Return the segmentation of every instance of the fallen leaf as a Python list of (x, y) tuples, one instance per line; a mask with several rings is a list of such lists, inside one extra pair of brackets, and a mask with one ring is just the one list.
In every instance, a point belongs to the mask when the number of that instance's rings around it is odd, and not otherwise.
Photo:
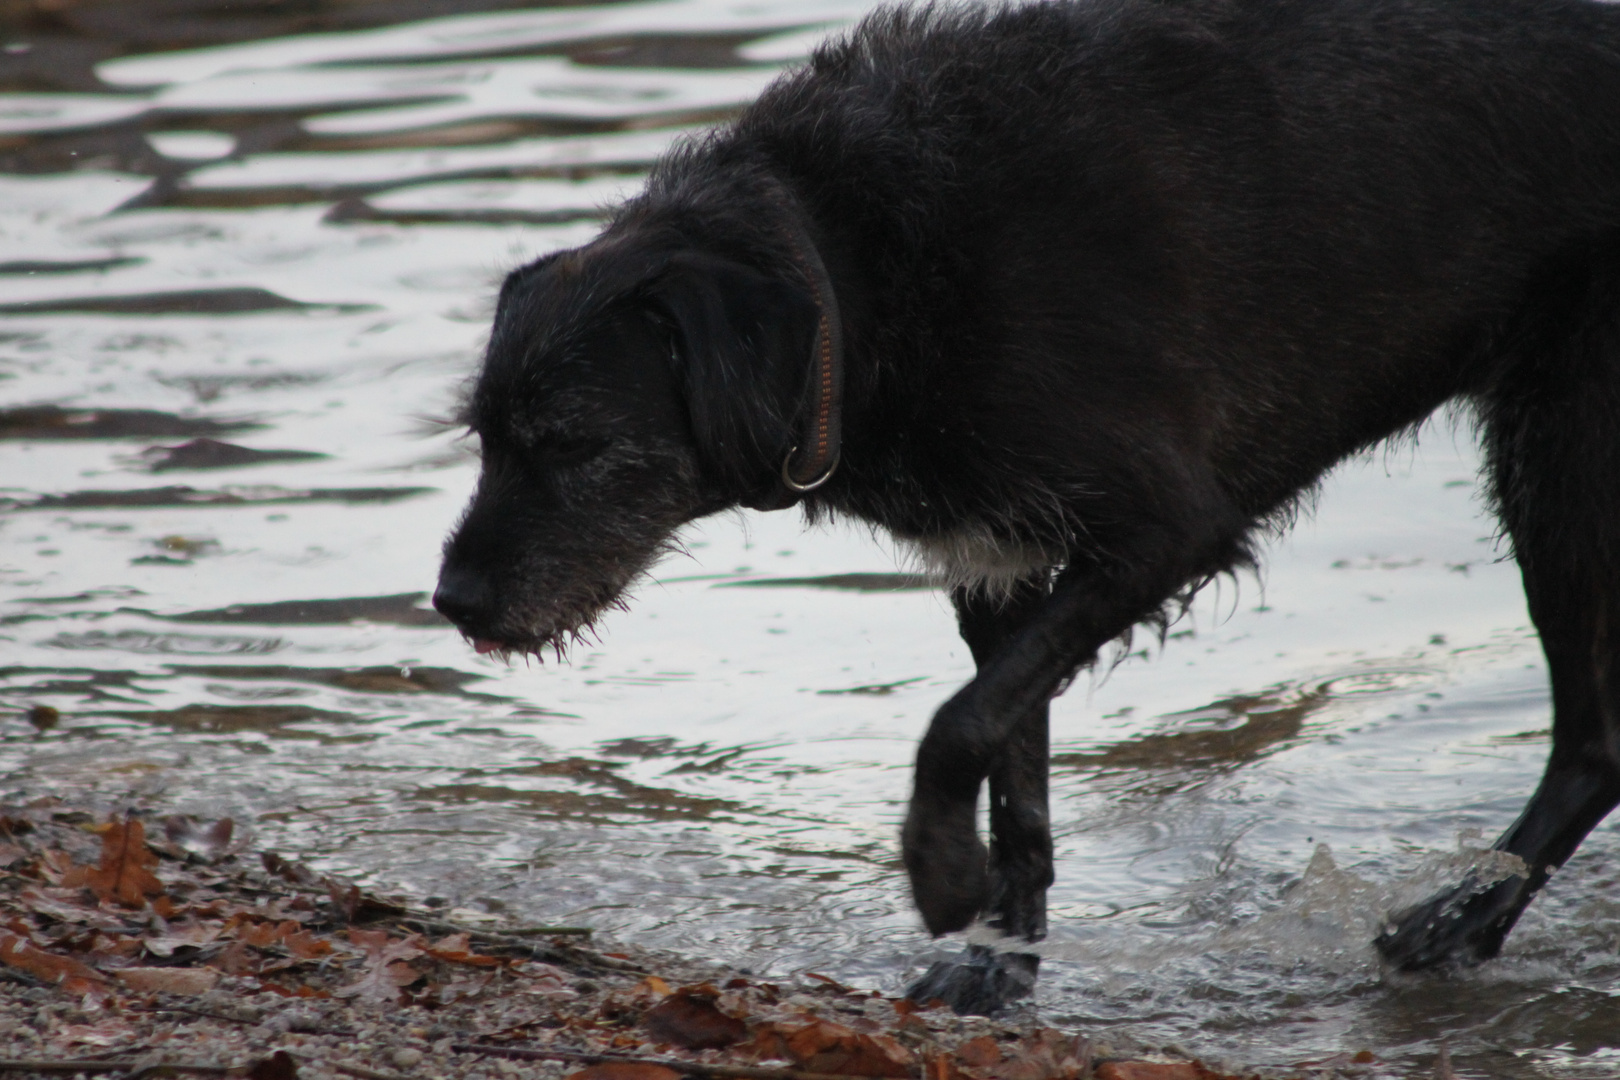
[(331, 953), (334, 946), (328, 941), (307, 930), (299, 930), (298, 932), (287, 934), (282, 943), (290, 954), (300, 959), (316, 959)]
[(211, 964), (228, 975), (249, 975), (259, 973), (263, 963), (261, 956), (249, 947), (238, 941), (232, 943), (222, 952), (212, 958)]
[(863, 1034), (844, 1025), (817, 1018), (802, 1026), (778, 1025), (787, 1055), (806, 1071), (872, 1077), (909, 1077), (914, 1059), (910, 1051), (888, 1036)]
[(177, 926), (170, 923), (166, 933), (145, 938), (142, 942), (146, 951), (157, 957), (168, 958), (177, 950), (183, 948), (199, 948), (218, 939), (222, 929), (219, 924), (194, 922)]
[(104, 1048), (127, 1044), (135, 1034), (127, 1020), (119, 1017), (113, 1017), (94, 1024), (66, 1024), (58, 1027), (50, 1033), (53, 1041), (65, 1046)]
[(195, 995), (205, 993), (216, 985), (221, 976), (219, 972), (206, 968), (148, 967), (132, 967), (115, 970), (111, 974), (121, 982), (138, 992)]
[(37, 888), (25, 888), (18, 894), (17, 899), (31, 911), (52, 921), (84, 925), (105, 930), (122, 930), (124, 926), (123, 920), (98, 908), (85, 906), (78, 901), (84, 896), (81, 889), (51, 889), (52, 896)]
[(713, 986), (683, 987), (669, 995), (643, 1015), (641, 1024), (655, 1042), (667, 1043), (691, 1050), (724, 1048), (739, 1042), (747, 1035), (748, 1029), (744, 1022), (721, 1011), (716, 1004), (719, 993)]
[(1096, 1080), (1226, 1080), (1222, 1076), (1195, 1062), (1160, 1063), (1115, 1061), (1103, 1063), (1096, 1068), (1095, 1074)]
[(115, 901), (129, 908), (143, 908), (147, 897), (161, 895), (164, 890), (163, 883), (152, 874), (149, 868), (157, 864), (158, 858), (146, 847), (144, 825), (131, 814), (122, 821), (111, 821), (94, 829), (103, 837), (100, 863), (94, 868), (80, 867), (64, 876), (62, 883), (68, 886), (86, 885), (102, 901)]
[(508, 970), (532, 980), (525, 992), (551, 998), (564, 998), (577, 997), (579, 992), (572, 988), (573, 979), (569, 974), (560, 969), (545, 963), (532, 961), (514, 965)]
[(365, 972), (356, 982), (335, 991), (336, 996), (344, 998), (356, 997), (373, 1002), (393, 1004), (399, 1000), (400, 988), (416, 981), (422, 975), (406, 961), (423, 955), (412, 939), (393, 941), (383, 931), (361, 931), (350, 929), (349, 934), (351, 942), (362, 946), (367, 951)]
[(470, 935), (466, 933), (448, 935), (439, 941), (423, 948), (424, 952), (432, 958), (448, 962), (484, 967), (499, 966), (507, 962), (500, 958), (473, 953), (470, 949)]
[(600, 1015), (608, 1019), (637, 1016), (672, 992), (667, 982), (656, 976), (647, 976), (632, 987), (608, 995), (599, 1008)]
[(267, 948), (282, 942), (286, 937), (300, 929), (300, 924), (294, 921), (287, 920), (277, 923), (245, 921), (235, 927), (233, 937), (245, 944), (260, 948)]
[(328, 999), (334, 996), (331, 992), (306, 985), (299, 985), (295, 987), (289, 987), (271, 980), (263, 980), (258, 984), (262, 990), (268, 991), (283, 997), (305, 999)]
[(347, 932), (347, 938), (351, 944), (359, 946), (368, 954), (374, 954), (387, 949), (394, 940), (386, 930), (365, 930), (350, 928)]
[(624, 1062), (613, 1062), (591, 1065), (568, 1075), (564, 1080), (680, 1080), (681, 1074), (672, 1069), (660, 1065)]
[[(143, 941), (136, 936), (94, 934), (88, 948), (82, 950), (91, 956), (95, 966), (100, 967), (102, 958), (112, 958), (121, 961), (133, 960), (143, 949)], [(81, 950), (80, 940), (66, 939), (61, 943)]]
[(99, 994), (106, 991), (106, 977), (76, 960), (42, 950), (22, 938), (10, 934), (0, 933), (0, 962), (28, 973), (48, 983), (59, 986), (66, 993), (77, 996), (88, 993)]
[(1002, 1060), (1002, 1052), (994, 1036), (984, 1035), (963, 1042), (957, 1049), (957, 1056), (964, 1065), (977, 1068), (993, 1066)]
[(1080, 1036), (1071, 1036), (1051, 1028), (1036, 1030), (1033, 1036), (1013, 1046), (993, 1071), (998, 1080), (1075, 1080), (1090, 1073), (1091, 1067), (1090, 1041)]

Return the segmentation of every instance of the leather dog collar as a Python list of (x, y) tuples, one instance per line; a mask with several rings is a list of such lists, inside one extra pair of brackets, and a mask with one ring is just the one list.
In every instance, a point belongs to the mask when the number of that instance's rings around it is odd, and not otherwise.
[(818, 251), (804, 225), (802, 207), (785, 185), (772, 178), (770, 195), (783, 211), (782, 230), (794, 263), (812, 292), (818, 312), (817, 330), (811, 357), (814, 391), (799, 441), (784, 458), (779, 477), (790, 494), (782, 505), (791, 505), (798, 497), (822, 486), (836, 470), (841, 453), (841, 411), (844, 370), (842, 328), (835, 291)]

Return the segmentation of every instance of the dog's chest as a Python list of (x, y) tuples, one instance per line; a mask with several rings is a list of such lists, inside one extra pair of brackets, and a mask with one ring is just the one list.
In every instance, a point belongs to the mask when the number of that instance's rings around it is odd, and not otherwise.
[(1007, 595), (1018, 582), (1061, 563), (1062, 557), (1033, 543), (999, 536), (983, 525), (963, 525), (935, 535), (898, 539), (929, 577), (941, 587), (947, 589), (966, 588), (996, 596)]

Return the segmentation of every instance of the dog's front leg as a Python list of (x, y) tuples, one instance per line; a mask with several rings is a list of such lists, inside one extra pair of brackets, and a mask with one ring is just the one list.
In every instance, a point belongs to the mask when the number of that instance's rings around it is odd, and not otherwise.
[[(1015, 941), (1036, 942), (1046, 935), (1045, 896), (1052, 879), (1052, 846), (1048, 814), (1048, 706), (1044, 701), (1019, 722), (1002, 753), (994, 761), (989, 772), (991, 844), (988, 869), (990, 924)], [(987, 1014), (1032, 990), (1039, 959), (1034, 953), (970, 946), (961, 958), (936, 962), (906, 994), (917, 1001), (943, 1000), (959, 1013)], [(952, 595), (962, 636), (980, 669), (1039, 611), (1050, 590), (1047, 573), (1019, 583), (1007, 596), (990, 595), (981, 590), (958, 588)]]
[[(914, 792), (902, 834), (902, 852), (915, 900), (927, 928), (937, 935), (964, 928), (988, 909), (997, 928), (1032, 941), (1044, 934), (1044, 892), (1051, 879), (1051, 846), (1046, 807), (1047, 706), (1063, 684), (1105, 644), (1153, 612), (1187, 575), (1179, 572), (1125, 579), (1104, 578), (1071, 568), (1061, 574), (1048, 597), (1032, 582), (1014, 594), (1012, 611), (993, 618), (958, 600), (965, 637), (980, 618), (990, 625), (975, 651), (980, 673), (938, 711), (918, 750)], [(907, 993), (915, 999), (941, 998), (960, 1011), (988, 1012), (1033, 986), (1035, 966), (1032, 954), (970, 954), (968, 960), (928, 974)], [(977, 835), (977, 792), (986, 776), (992, 777), (992, 832), (997, 849), (993, 858)]]

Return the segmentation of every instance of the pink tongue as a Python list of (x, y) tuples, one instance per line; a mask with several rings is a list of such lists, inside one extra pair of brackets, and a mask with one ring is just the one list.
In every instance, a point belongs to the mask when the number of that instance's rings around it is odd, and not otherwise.
[(484, 639), (474, 639), (472, 643), (477, 653), (481, 655), (493, 652), (501, 648), (500, 642)]

